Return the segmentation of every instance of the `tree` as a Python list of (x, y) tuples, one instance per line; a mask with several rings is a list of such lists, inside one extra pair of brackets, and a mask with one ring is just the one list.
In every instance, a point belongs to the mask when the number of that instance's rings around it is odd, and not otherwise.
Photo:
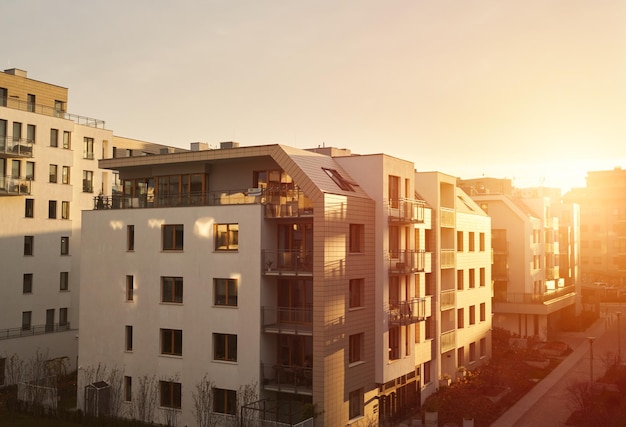
[(156, 406), (158, 397), (157, 382), (155, 376), (142, 375), (144, 376), (139, 377), (138, 386), (134, 395), (131, 418), (132, 416), (143, 422), (148, 423), (152, 423), (154, 420), (154, 413)]
[(198, 427), (212, 427), (217, 426), (217, 419), (212, 416), (213, 404), (213, 395), (212, 391), (214, 387), (214, 383), (209, 379), (207, 374), (205, 374), (200, 381), (196, 384), (194, 392), (192, 393), (194, 405), (193, 409), (193, 413)]

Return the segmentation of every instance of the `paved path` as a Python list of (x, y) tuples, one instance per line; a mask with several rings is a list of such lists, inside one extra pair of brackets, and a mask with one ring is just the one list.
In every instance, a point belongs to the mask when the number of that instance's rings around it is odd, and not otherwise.
[[(590, 377), (590, 345), (587, 337), (592, 336), (596, 337), (593, 346), (593, 375), (596, 379), (604, 374), (605, 366), (604, 359), (609, 351), (617, 355), (618, 349), (617, 339), (618, 329), (615, 312), (620, 308), (616, 305), (608, 306), (608, 311), (586, 331), (573, 333), (562, 333), (556, 339), (565, 342), (573, 349), (572, 353), (563, 361), (553, 371), (534, 387), (521, 399), (490, 426), (493, 427), (552, 427), (565, 426), (565, 422), (571, 413), (567, 391), (568, 385), (578, 381), (588, 381)], [(626, 323), (623, 331), (620, 330), (622, 348), (626, 351), (625, 343)], [(626, 322), (626, 312), (624, 312), (622, 322)]]

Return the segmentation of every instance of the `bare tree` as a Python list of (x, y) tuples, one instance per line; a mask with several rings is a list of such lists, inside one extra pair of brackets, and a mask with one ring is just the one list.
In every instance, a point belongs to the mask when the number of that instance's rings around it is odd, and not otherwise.
[[(162, 408), (161, 411), (163, 418), (164, 424), (169, 427), (176, 427), (178, 423), (178, 418), (180, 414), (180, 409), (173, 405), (171, 406)], [(179, 375), (168, 377), (162, 377), (161, 380), (162, 381), (170, 383), (177, 383), (179, 380)], [(163, 397), (161, 397), (162, 401), (163, 403)], [(174, 403), (173, 401), (169, 403)]]
[(242, 426), (254, 425), (258, 417), (257, 411), (242, 411), (241, 408), (259, 400), (258, 385), (255, 381), (254, 383), (240, 386), (237, 392), (237, 403), (236, 422), (236, 426), (244, 425)]
[(208, 374), (205, 374), (200, 381), (196, 384), (194, 392), (192, 393), (194, 405), (193, 409), (193, 413), (198, 427), (213, 427), (217, 426), (217, 419), (212, 415), (213, 407), (213, 393), (214, 383), (208, 378)]
[(116, 367), (110, 369), (105, 365), (100, 363), (96, 366), (92, 366), (82, 369), (82, 374), (85, 385), (91, 384), (95, 382), (102, 381), (109, 385), (109, 405), (107, 415), (117, 418), (122, 415), (123, 383), (123, 371)]
[(581, 381), (577, 382), (573, 382), (566, 387), (567, 393), (569, 400), (569, 406), (572, 411), (579, 411), (584, 414), (590, 410), (593, 406), (593, 396), (592, 383), (587, 381)]
[(135, 397), (133, 400), (132, 411), (132, 416), (145, 423), (152, 423), (154, 420), (154, 412), (157, 404), (158, 394), (158, 385), (155, 376), (142, 375), (144, 376), (139, 377), (138, 386), (135, 393), (133, 393)]
[(24, 380), (25, 370), (25, 363), (17, 354), (13, 354), (7, 358), (6, 365), (6, 375), (7, 385), (13, 385), (18, 383)]

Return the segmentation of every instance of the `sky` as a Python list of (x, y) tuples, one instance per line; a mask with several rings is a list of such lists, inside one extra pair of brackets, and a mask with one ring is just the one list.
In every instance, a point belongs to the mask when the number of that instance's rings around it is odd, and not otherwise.
[(484, 176), (511, 179), (516, 187), (541, 186), (568, 188), (584, 186), (586, 172), (626, 166), (626, 2), (622, 0), (390, 0), (241, 1), (233, 0), (109, 0), (100, 2), (75, 0), (2, 0), (0, 12), (4, 19), (0, 67), (26, 69), (28, 77), (69, 88), (68, 112), (104, 120), (116, 135), (185, 148), (197, 140), (216, 147), (222, 141), (237, 141), (243, 146), (280, 143), (301, 148), (328, 146), (347, 148), (358, 154), (383, 153), (412, 161), (418, 171), (439, 171), (466, 179)]

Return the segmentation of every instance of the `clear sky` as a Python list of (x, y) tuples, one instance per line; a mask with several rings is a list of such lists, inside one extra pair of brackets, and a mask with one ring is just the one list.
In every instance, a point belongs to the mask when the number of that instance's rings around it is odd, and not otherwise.
[(382, 152), (413, 161), (419, 171), (437, 170), (463, 178), (486, 176), (512, 178), (515, 186), (584, 186), (585, 172), (626, 165), (626, 0), (413, 0), (399, 1), (361, 0), (267, 1), (207, 0), (108, 0), (104, 1), (56, 0), (1, 0), (0, 13), (3, 17), (0, 67), (27, 69), (29, 77), (70, 88), (69, 112), (102, 119), (117, 135), (188, 148), (190, 142), (239, 141), (243, 146), (276, 143), (308, 148), (322, 145), (344, 147), (361, 154)]

